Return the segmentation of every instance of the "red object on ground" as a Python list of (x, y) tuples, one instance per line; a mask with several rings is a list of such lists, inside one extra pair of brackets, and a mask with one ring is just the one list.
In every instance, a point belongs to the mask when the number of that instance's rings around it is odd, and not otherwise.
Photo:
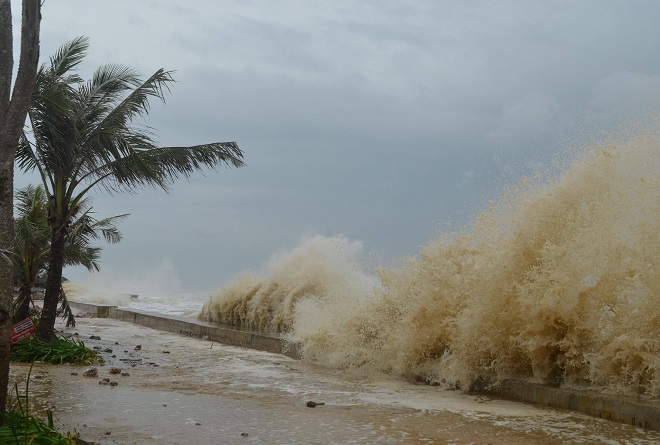
[(13, 325), (11, 332), (11, 343), (13, 344), (21, 340), (28, 338), (32, 336), (36, 333), (36, 328), (31, 317)]

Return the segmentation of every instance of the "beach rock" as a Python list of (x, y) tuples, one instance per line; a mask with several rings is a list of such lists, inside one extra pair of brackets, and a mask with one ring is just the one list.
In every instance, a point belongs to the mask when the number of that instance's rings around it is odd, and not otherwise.
[(92, 335), (90, 337), (91, 340), (101, 340), (101, 337), (100, 336)]
[(112, 381), (108, 384), (113, 387), (115, 386), (118, 386), (118, 382), (114, 381)]
[(103, 352), (107, 353), (111, 353), (114, 351), (110, 348), (107, 348), (103, 350)]
[(250, 435), (246, 432), (242, 432), (241, 435), (241, 437), (247, 437)]
[(127, 377), (131, 375), (127, 372), (123, 372), (122, 374), (121, 372), (121, 376)]
[(76, 372), (72, 372), (71, 375), (76, 376), (79, 374)]
[(97, 377), (98, 375), (98, 371), (96, 367), (89, 367), (83, 374), (84, 376), (89, 377)]
[(307, 407), (314, 408), (317, 406), (323, 405), (325, 404), (324, 402), (320, 402), (308, 401), (306, 404)]
[(134, 350), (141, 350), (142, 346), (141, 348), (141, 345), (136, 345), (138, 346), (135, 346)]
[(112, 367), (110, 370), (110, 374), (120, 374), (121, 372), (121, 368)]

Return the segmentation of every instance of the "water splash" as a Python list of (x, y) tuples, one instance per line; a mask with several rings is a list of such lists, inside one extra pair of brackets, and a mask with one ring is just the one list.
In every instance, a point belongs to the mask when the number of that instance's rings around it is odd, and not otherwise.
[[(376, 277), (365, 273), (359, 268), (359, 259), (362, 249), (361, 243), (350, 241), (344, 237), (305, 236), (300, 246), (289, 252), (283, 252), (274, 256), (266, 266), (264, 273), (246, 272), (238, 276), (205, 304), (199, 317), (206, 320), (257, 329), (279, 332), (289, 332), (298, 318), (299, 324), (313, 326), (312, 330), (316, 330), (338, 315), (338, 311), (349, 311), (364, 305), (364, 299), (375, 294), (373, 290), (377, 283)], [(326, 306), (330, 306), (333, 312), (325, 312)]]
[(440, 235), (402, 268), (378, 270), (379, 282), (364, 286), (370, 274), (359, 271), (353, 251), (357, 245), (342, 238), (314, 237), (272, 263), (265, 276), (243, 275), (211, 299), (203, 309), (200, 318), (289, 332), (301, 343), (304, 357), (333, 367), (371, 369), (452, 386), (467, 387), (474, 383), (516, 377), (542, 382), (588, 386), (614, 392), (660, 396), (660, 271), (660, 139), (657, 130), (646, 130), (622, 140), (609, 140), (584, 151), (564, 173), (553, 179), (535, 178), (510, 188), (469, 226), (458, 233)]

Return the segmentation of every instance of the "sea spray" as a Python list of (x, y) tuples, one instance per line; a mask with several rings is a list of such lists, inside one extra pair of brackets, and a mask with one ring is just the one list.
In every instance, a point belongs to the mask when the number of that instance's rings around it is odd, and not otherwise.
[(365, 273), (358, 267), (362, 244), (340, 236), (330, 238), (316, 235), (304, 237), (300, 246), (289, 252), (281, 252), (272, 258), (261, 274), (254, 272), (244, 272), (238, 276), (205, 304), (198, 318), (210, 321), (276, 332), (289, 332), (293, 326), (297, 311), (307, 308), (305, 317), (299, 317), (300, 323), (313, 325), (313, 330), (325, 324), (332, 315), (321, 309), (327, 304), (348, 309), (364, 305), (361, 299), (374, 294), (373, 289), (378, 283), (375, 277)]
[(379, 270), (380, 283), (358, 295), (342, 270), (356, 270), (350, 255), (347, 267), (323, 260), (316, 251), (300, 247), (288, 255), (293, 258), (263, 277), (241, 277), (205, 305), (201, 318), (278, 330), (289, 330), (302, 345), (303, 358), (336, 367), (370, 369), (465, 388), (476, 382), (488, 383), (512, 376), (545, 383), (579, 385), (614, 392), (660, 397), (660, 154), (660, 140), (657, 130), (647, 130), (621, 141), (609, 141), (584, 151), (564, 173), (554, 179), (534, 178), (511, 188), (468, 227), (457, 233), (440, 235), (400, 269)]

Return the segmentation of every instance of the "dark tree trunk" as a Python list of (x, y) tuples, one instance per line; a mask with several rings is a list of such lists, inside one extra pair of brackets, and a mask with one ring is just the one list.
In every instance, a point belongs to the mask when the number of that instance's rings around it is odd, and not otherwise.
[(30, 304), (32, 300), (32, 286), (28, 285), (24, 285), (20, 287), (18, 300), (19, 304), (18, 310), (14, 317), (15, 321), (21, 321), (27, 318), (29, 315)]
[[(0, 412), (5, 412), (9, 373), (10, 339), (10, 332), (12, 324), (13, 288), (13, 269), (6, 255), (10, 254), (14, 241), (13, 219), (12, 215), (13, 207), (13, 163), (8, 167), (6, 163), (0, 166), (0, 249), (3, 249), (0, 253)], [(0, 425), (2, 421), (0, 417)]]
[(36, 335), (40, 340), (47, 341), (52, 341), (54, 334), (54, 327), (57, 315), (57, 308), (60, 296), (62, 285), (62, 273), (64, 262), (64, 250), (66, 237), (65, 230), (65, 223), (56, 218), (51, 224), (51, 241), (48, 265), (49, 264), (44, 297), (44, 301), (39, 324)]
[(6, 406), (9, 370), (10, 334), (12, 318), (13, 292), (13, 269), (7, 262), (6, 253), (13, 249), (14, 241), (13, 212), (13, 167), (15, 154), (24, 125), (35, 82), (39, 58), (39, 42), (41, 11), (41, 0), (23, 0), (22, 7), (21, 45), (18, 71), (12, 93), (13, 59), (13, 39), (11, 5), (11, 0), (0, 0), (0, 248), (2, 255), (0, 255), (0, 412), (5, 412)]

